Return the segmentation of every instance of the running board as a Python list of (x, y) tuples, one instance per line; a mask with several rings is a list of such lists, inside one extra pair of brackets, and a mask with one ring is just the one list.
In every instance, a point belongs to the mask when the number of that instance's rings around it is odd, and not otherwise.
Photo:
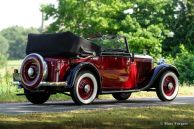
[(113, 90), (101, 91), (101, 94), (106, 94), (119, 93), (127, 93), (134, 92), (147, 91), (157, 91), (154, 89), (149, 89), (145, 90), (139, 89), (134, 89), (130, 90)]
[(139, 90), (113, 90), (105, 91), (101, 91), (101, 94), (106, 94), (119, 93), (123, 93), (136, 92), (140, 92), (142, 90), (137, 89)]

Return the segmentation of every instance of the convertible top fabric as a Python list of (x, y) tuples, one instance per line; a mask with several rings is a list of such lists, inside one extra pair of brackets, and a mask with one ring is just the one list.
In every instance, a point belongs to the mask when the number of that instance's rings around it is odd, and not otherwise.
[(101, 50), (101, 47), (95, 44), (91, 43), (91, 42), (76, 35), (70, 32), (61, 32), (63, 33), (44, 34), (29, 34), (28, 36), (28, 40), (26, 50), (26, 54), (35, 53), (37, 53), (43, 56), (44, 57), (53, 57), (58, 56), (67, 57), (71, 57), (76, 56), (83, 53), (83, 54), (87, 52), (91, 53), (95, 52), (97, 55), (100, 54)]

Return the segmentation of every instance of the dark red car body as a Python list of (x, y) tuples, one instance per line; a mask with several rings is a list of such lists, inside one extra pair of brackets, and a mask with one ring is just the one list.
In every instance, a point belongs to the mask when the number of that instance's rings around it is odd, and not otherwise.
[[(92, 93), (96, 89), (92, 89), (94, 82), (91, 78), (85, 78), (82, 83), (88, 83), (86, 84), (78, 84), (80, 75), (83, 71), (88, 72), (94, 76), (97, 82), (97, 92), (95, 96), (98, 94), (112, 94), (118, 100), (122, 100), (127, 99), (130, 95), (127, 98), (121, 96), (124, 95), (131, 94), (132, 92), (143, 91), (156, 91), (160, 99), (164, 101), (168, 101), (173, 100), (176, 96), (178, 92), (178, 82), (177, 78), (179, 74), (177, 70), (174, 66), (161, 62), (158, 66), (154, 67), (154, 63), (153, 58), (147, 55), (140, 55), (128, 53), (130, 49), (126, 48), (126, 51), (122, 52), (101, 52), (98, 55), (91, 53), (86, 56), (69, 58), (65, 56), (46, 56), (42, 57), (40, 54), (34, 53), (29, 54), (24, 60), (22, 67), (20, 71), (15, 70), (14, 77), (14, 82), (21, 87), (24, 88), (24, 93), (30, 102), (37, 104), (44, 103), (47, 99), (40, 101), (34, 100), (35, 95), (39, 94), (46, 94), (49, 96), (56, 93), (63, 93), (70, 92), (73, 99), (77, 104), (87, 104), (91, 102), (84, 101), (84, 100), (88, 100), (83, 97), (83, 102), (79, 98), (79, 94), (77, 98), (76, 86), (78, 86), (78, 90), (80, 90), (80, 96), (87, 93)], [(44, 62), (46, 65), (46, 78), (43, 78), (44, 69), (43, 71)], [(128, 48), (128, 44), (126, 41), (125, 43)], [(29, 94), (36, 94), (33, 96)], [(30, 73), (32, 68), (32, 73)]]
[[(153, 66), (153, 59), (150, 57), (136, 56), (134, 61), (133, 63), (129, 57), (130, 56), (123, 56), (119, 57), (118, 55), (109, 55), (111, 56), (105, 55), (106, 56), (102, 56), (90, 58), (75, 59), (55, 58), (45, 58), (46, 63), (47, 61), (48, 67), (48, 73), (49, 73), (48, 77), (48, 81), (54, 82), (56, 81), (64, 81), (64, 77), (68, 75), (72, 65), (76, 65), (83, 62), (86, 62), (91, 65), (95, 67), (98, 71), (101, 77), (101, 86), (102, 90), (116, 90), (123, 89), (125, 90), (134, 89), (138, 86), (144, 87), (148, 84), (150, 77), (151, 72), (152, 74)], [(59, 68), (59, 80), (58, 79), (56, 69)]]

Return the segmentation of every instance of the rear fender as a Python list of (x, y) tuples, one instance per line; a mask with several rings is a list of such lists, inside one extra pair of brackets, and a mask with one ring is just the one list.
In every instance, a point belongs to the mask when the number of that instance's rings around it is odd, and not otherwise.
[(76, 77), (77, 77), (77, 75), (80, 71), (85, 70), (91, 71), (95, 76), (97, 80), (99, 89), (101, 88), (101, 78), (97, 68), (92, 64), (88, 62), (83, 62), (78, 64), (72, 68), (71, 69), (67, 77), (67, 84), (68, 88), (72, 88), (74, 86)]
[(176, 67), (172, 65), (166, 64), (162, 64), (157, 66), (153, 69), (153, 73), (152, 76), (148, 85), (152, 87), (154, 86), (154, 85), (162, 75), (163, 73), (167, 71), (171, 71), (175, 73), (177, 76), (178, 77), (179, 77), (179, 73)]

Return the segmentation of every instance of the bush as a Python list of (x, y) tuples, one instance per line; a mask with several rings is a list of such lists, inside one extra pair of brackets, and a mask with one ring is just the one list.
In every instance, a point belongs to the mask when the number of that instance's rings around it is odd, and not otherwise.
[(7, 61), (7, 56), (5, 55), (0, 54), (0, 68), (1, 68), (6, 65)]
[(177, 54), (177, 56), (175, 60), (174, 61), (174, 65), (177, 67), (180, 74), (180, 82), (181, 84), (185, 83), (190, 85), (193, 84), (194, 84), (194, 54), (191, 54), (194, 52), (189, 52), (185, 49), (183, 45), (180, 46), (181, 50), (181, 53)]
[(9, 48), (9, 45), (7, 40), (0, 34), (0, 67), (5, 66), (8, 55), (7, 52)]

